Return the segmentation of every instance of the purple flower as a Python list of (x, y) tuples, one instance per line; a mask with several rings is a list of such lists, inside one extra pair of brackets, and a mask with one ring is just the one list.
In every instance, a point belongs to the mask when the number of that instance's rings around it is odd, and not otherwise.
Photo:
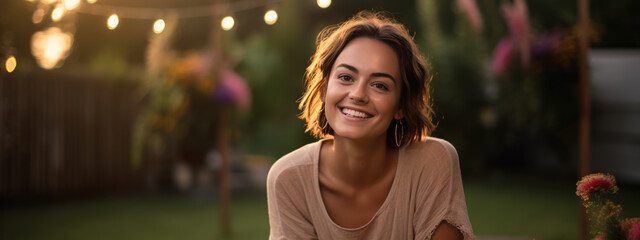
[(555, 52), (559, 45), (561, 34), (560, 32), (553, 32), (549, 33), (540, 35), (532, 45), (531, 48), (532, 57), (535, 59), (550, 56)]
[(238, 107), (244, 110), (249, 109), (251, 102), (251, 94), (248, 86), (244, 80), (232, 70), (224, 70), (221, 76), (219, 85), (214, 94), (217, 99), (223, 102), (228, 102), (232, 101)]

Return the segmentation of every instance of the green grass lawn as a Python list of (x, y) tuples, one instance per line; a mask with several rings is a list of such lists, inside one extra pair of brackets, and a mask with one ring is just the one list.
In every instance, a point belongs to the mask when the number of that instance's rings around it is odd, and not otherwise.
[[(125, 196), (42, 204), (32, 204), (16, 206), (3, 206), (0, 210), (0, 239), (45, 239), (49, 240), (100, 239), (151, 239), (155, 240), (170, 239), (223, 239), (220, 233), (219, 209), (215, 200), (196, 200), (184, 196), (139, 194), (134, 196)], [(528, 237), (538, 239), (579, 239), (579, 211), (577, 199), (574, 194), (576, 184), (571, 181), (542, 181), (532, 178), (520, 177), (515, 179), (509, 178), (489, 180), (465, 180), (465, 189), (470, 216), (476, 236), (488, 236)], [(268, 234), (268, 222), (266, 196), (261, 192), (234, 197), (232, 211), (232, 239), (266, 239)], [(640, 198), (640, 186), (620, 185), (620, 193), (614, 198), (615, 202), (623, 205), (623, 215), (640, 217), (640, 207), (637, 203)]]
[[(464, 181), (469, 214), (476, 236), (493, 236), (523, 238), (543, 240), (580, 239), (581, 235), (580, 224), (580, 214), (579, 201), (575, 194), (576, 186), (574, 180), (544, 180), (540, 178), (526, 177), (503, 177), (491, 180), (468, 180)], [(620, 192), (611, 198), (616, 203), (623, 206), (623, 217), (640, 217), (640, 207), (638, 203), (640, 199), (640, 186), (624, 184), (619, 184)]]
[[(107, 239), (139, 239), (167, 240), (184, 239), (188, 240), (205, 239), (223, 239), (220, 233), (220, 210), (215, 200), (195, 200), (191, 198), (182, 196), (152, 195), (141, 195), (137, 196), (117, 197), (105, 199), (77, 201), (37, 206), (22, 206), (9, 209), (3, 209), (0, 219), (0, 239), (44, 239), (55, 240), (90, 239), (94, 240)], [(249, 196), (238, 197), (234, 199), (231, 212), (232, 228), (232, 239), (265, 239), (268, 234), (268, 221), (266, 197), (264, 194), (253, 194)]]

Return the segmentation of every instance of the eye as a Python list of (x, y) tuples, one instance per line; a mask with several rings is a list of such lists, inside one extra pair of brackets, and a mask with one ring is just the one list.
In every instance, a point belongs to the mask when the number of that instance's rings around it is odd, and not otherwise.
[(378, 89), (387, 91), (389, 90), (387, 86), (381, 83), (376, 83), (372, 84), (372, 86)]
[(348, 82), (354, 80), (350, 77), (352, 76), (346, 75), (342, 74), (344, 75), (339, 75), (338, 78), (339, 79), (343, 81), (347, 81)]

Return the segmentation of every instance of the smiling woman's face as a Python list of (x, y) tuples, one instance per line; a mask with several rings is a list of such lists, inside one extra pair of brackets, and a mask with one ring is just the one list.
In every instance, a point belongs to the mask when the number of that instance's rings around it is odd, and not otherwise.
[(393, 49), (381, 41), (365, 37), (360, 37), (349, 42), (338, 56), (332, 67), (324, 97), (325, 113), (328, 121), (334, 132), (334, 136), (355, 139), (368, 139), (381, 138), (384, 142), (386, 135), (386, 131), (392, 119), (401, 119), (402, 115), (399, 106), (399, 102), (401, 91), (401, 82), (398, 58)]

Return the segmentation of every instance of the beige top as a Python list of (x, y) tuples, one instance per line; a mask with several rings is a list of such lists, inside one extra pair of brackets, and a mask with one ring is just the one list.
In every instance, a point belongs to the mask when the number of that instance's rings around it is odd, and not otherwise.
[(270, 239), (430, 239), (438, 224), (444, 220), (456, 227), (463, 233), (465, 239), (475, 239), (467, 212), (460, 171), (457, 152), (451, 144), (444, 140), (431, 137), (424, 141), (400, 148), (395, 177), (386, 199), (377, 212), (367, 224), (357, 228), (344, 228), (333, 222), (326, 210), (319, 188), (318, 165), (322, 140), (302, 147), (288, 154), (277, 161), (270, 170), (267, 182), (267, 189), (270, 230)]

